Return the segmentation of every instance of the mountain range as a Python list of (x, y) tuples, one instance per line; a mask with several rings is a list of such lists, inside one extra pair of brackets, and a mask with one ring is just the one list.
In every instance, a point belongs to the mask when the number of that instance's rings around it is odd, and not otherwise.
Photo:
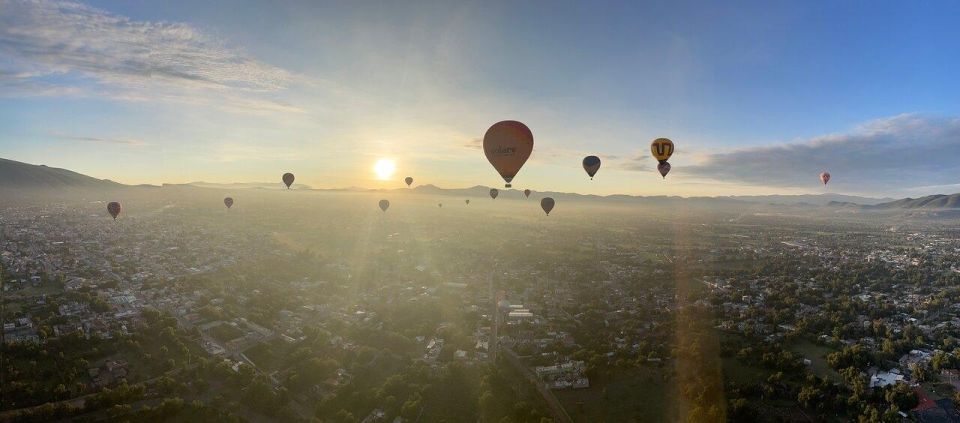
[[(555, 192), (537, 192), (538, 197), (546, 196), (573, 201), (594, 199), (612, 202), (670, 203), (674, 202), (783, 205), (788, 206), (825, 206), (835, 208), (866, 210), (939, 210), (960, 209), (960, 194), (944, 195), (940, 194), (916, 198), (893, 199), (889, 198), (875, 198), (828, 193), (799, 195), (768, 195), (701, 197), (609, 195), (605, 196), (586, 194)], [(158, 188), (151, 185), (126, 185), (105, 179), (98, 179), (65, 169), (29, 164), (0, 158), (0, 189), (5, 191), (24, 190), (95, 189), (115, 189)], [(443, 188), (427, 184), (410, 189), (402, 188), (381, 190), (356, 188), (313, 191), (340, 191), (375, 192), (379, 191), (412, 192), (422, 194), (467, 197), (486, 197), (491, 187), (479, 186), (464, 188)], [(164, 184), (164, 186), (191, 187), (227, 190), (246, 189), (282, 189), (281, 183), (237, 183), (225, 184), (201, 182), (193, 182), (186, 184)], [(521, 192), (517, 190), (502, 190), (502, 194), (520, 196)], [(309, 186), (295, 183), (293, 189), (312, 190)]]

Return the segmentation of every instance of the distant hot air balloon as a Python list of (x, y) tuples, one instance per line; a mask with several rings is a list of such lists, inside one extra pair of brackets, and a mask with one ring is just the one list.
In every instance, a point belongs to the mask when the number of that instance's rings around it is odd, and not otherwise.
[(671, 169), (671, 165), (666, 161), (663, 161), (657, 165), (657, 169), (664, 179)]
[(668, 160), (674, 152), (674, 145), (672, 141), (666, 138), (656, 138), (651, 144), (651, 151), (653, 155), (658, 161), (662, 163)]
[(443, 204), (442, 206), (442, 203), (438, 203), (438, 207), (441, 208), (442, 208)]
[(582, 164), (584, 169), (590, 177), (591, 181), (599, 169), (601, 165), (600, 159), (596, 156), (588, 156), (583, 159)]
[(544, 211), (548, 215), (554, 207), (555, 206), (555, 202), (553, 198), (549, 197), (545, 197), (541, 199), (541, 206)]
[(282, 176), (282, 180), (289, 190), (295, 179), (295, 176), (291, 173), (287, 172), (289, 173), (284, 173)]
[(483, 142), (484, 153), (489, 161), (506, 182), (505, 187), (510, 188), (511, 182), (529, 157), (532, 151), (534, 142), (532, 133), (528, 127), (519, 121), (501, 121), (493, 125), (486, 131)]
[(406, 184), (408, 187), (412, 185), (413, 181), (413, 178), (408, 176), (404, 180)]
[(470, 203), (470, 199), (466, 199), (465, 202), (466, 205), (469, 205)]
[(830, 173), (826, 172), (822, 172), (819, 176), (821, 181), (824, 185), (828, 185), (827, 184), (831, 178), (831, 177)]
[(524, 192), (525, 197), (529, 197), (532, 191), (528, 189), (525, 189)]
[(379, 207), (384, 213), (390, 207), (390, 203), (388, 200), (384, 199), (383, 199), (379, 201)]
[(120, 203), (118, 202), (111, 202), (107, 204), (107, 209), (108, 213), (113, 217), (114, 221), (122, 211), (122, 207)]
[(491, 188), (489, 192), (489, 194), (492, 199), (496, 199), (499, 193), (498, 189), (494, 188)]
[(226, 207), (229, 209), (231, 208), (234, 202), (234, 201), (232, 197), (225, 197), (223, 201)]

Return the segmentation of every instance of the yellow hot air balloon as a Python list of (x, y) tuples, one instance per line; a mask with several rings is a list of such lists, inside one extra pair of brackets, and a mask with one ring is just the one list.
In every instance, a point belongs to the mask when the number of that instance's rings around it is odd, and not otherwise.
[(662, 163), (668, 160), (674, 152), (674, 145), (672, 141), (666, 138), (656, 138), (651, 144), (651, 152), (655, 159)]

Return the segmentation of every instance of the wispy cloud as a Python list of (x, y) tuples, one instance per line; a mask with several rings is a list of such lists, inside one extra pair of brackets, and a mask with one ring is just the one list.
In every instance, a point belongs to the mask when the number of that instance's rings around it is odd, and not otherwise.
[(134, 146), (145, 146), (150, 144), (143, 141), (134, 139), (125, 139), (107, 138), (84, 136), (78, 136), (59, 133), (51, 133), (55, 137), (64, 140), (80, 142), (106, 144), (112, 144)]
[(873, 121), (856, 128), (849, 133), (827, 135), (799, 142), (746, 149), (707, 155), (701, 163), (676, 169), (694, 177), (743, 183), (760, 186), (789, 187), (805, 187), (816, 186), (818, 173), (826, 169), (833, 175), (830, 185), (867, 193), (880, 193), (915, 190), (921, 186), (950, 186), (960, 181), (960, 117), (935, 117), (907, 114)]
[(258, 60), (191, 26), (180, 23), (137, 21), (72, 1), (24, 0), (0, 0), (0, 56), (0, 86), (16, 95), (42, 95), (64, 93), (58, 86), (72, 88), (71, 94), (77, 94), (78, 87), (93, 86), (86, 94), (104, 95), (123, 100), (151, 99), (205, 104), (210, 97), (242, 109), (275, 108), (286, 112), (295, 107), (277, 102), (268, 95), (288, 88), (294, 78), (289, 72)]

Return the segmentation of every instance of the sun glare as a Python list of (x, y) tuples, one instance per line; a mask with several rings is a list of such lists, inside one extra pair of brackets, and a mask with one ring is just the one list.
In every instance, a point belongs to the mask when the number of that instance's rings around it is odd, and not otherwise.
[(387, 180), (391, 178), (395, 172), (396, 166), (394, 160), (386, 158), (381, 158), (374, 165), (373, 169), (377, 176), (378, 180)]

